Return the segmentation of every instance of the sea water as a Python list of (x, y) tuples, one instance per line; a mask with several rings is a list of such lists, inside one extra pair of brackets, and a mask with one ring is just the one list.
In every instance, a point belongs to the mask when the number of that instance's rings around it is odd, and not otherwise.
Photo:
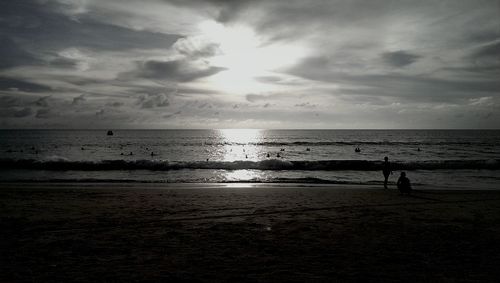
[[(388, 157), (394, 172), (390, 179), (393, 185), (401, 171), (405, 171), (414, 185), (426, 187), (476, 189), (496, 189), (500, 183), (500, 131), (496, 130), (276, 130), (230, 129), (224, 130), (114, 130), (111, 136), (104, 130), (0, 130), (0, 182), (28, 182), (169, 182), (206, 183), (243, 182), (368, 184), (379, 185), (383, 180), (381, 170), (384, 157)], [(360, 148), (361, 152), (355, 152), (356, 147)]]

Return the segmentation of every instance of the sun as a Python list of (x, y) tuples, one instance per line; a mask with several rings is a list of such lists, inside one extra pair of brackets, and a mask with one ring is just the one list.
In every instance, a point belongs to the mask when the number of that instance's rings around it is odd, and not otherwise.
[(200, 31), (207, 40), (216, 44), (219, 46), (220, 54), (208, 59), (211, 65), (222, 67), (227, 69), (207, 79), (212, 83), (224, 90), (234, 93), (242, 93), (266, 91), (272, 91), (272, 85), (260, 82), (257, 78), (267, 76), (271, 76), (279, 69), (296, 62), (300, 55), (304, 53), (300, 47), (277, 43), (273, 43), (267, 42), (265, 38), (255, 33), (250, 27), (240, 25), (228, 26), (212, 21), (207, 21), (200, 24)]

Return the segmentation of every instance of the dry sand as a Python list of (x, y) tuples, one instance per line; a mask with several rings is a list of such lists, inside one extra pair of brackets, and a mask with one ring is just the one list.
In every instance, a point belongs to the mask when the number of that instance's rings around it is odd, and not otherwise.
[(419, 191), (410, 196), (402, 196), (395, 190), (374, 189), (369, 187), (348, 187), (284, 185), (235, 186), (214, 185), (40, 184), (0, 184), (0, 282), (183, 282), (308, 282), (357, 281), (364, 282), (411, 281), (424, 282), (487, 281), (494, 282), (500, 280), (500, 191)]

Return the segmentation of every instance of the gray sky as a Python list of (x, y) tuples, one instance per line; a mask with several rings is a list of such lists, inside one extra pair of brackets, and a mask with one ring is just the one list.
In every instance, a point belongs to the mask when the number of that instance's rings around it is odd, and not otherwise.
[(5, 0), (0, 3), (0, 128), (500, 128), (500, 1), (466, 0), (412, 1), (406, 0), (282, 0), (241, 0)]

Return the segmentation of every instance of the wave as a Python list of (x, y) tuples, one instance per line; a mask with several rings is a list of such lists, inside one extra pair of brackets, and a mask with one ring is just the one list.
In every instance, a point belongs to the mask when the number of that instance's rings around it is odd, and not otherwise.
[[(124, 183), (122, 184), (131, 183), (157, 184), (182, 183), (226, 183), (230, 184), (233, 183), (260, 183), (264, 184), (279, 183), (290, 183), (323, 184), (366, 184), (361, 182), (354, 182), (329, 180), (311, 177), (305, 177), (303, 178), (274, 178), (262, 179), (238, 180), (211, 180), (189, 179), (150, 180), (134, 179), (127, 179), (89, 178), (49, 178), (45, 179), (41, 178), (35, 179), (12, 179), (0, 180), (0, 183), (20, 182), (27, 183)], [(370, 185), (370, 182), (365, 183)]]
[[(24, 169), (66, 171), (72, 170), (79, 171), (124, 170), (145, 170), (162, 171), (188, 169), (205, 169), (238, 170), (244, 169), (253, 170), (297, 170), (314, 171), (318, 170), (329, 171), (351, 170), (358, 171), (370, 171), (381, 170), (382, 166), (382, 161), (360, 160), (331, 160), (309, 161), (291, 161), (275, 159), (271, 159), (259, 161), (177, 161), (155, 160), (113, 160), (91, 161), (71, 161), (63, 159), (37, 160), (33, 159), (0, 159), (0, 169)], [(487, 169), (496, 170), (500, 169), (500, 159), (490, 159), (488, 160), (434, 160), (428, 161), (394, 162), (391, 165), (393, 170), (424, 170)]]
[[(420, 142), (410, 141), (297, 141), (293, 142), (247, 142), (243, 143), (239, 142), (199, 142), (179, 143), (184, 146), (225, 146), (229, 145), (238, 146), (245, 146), (249, 145), (256, 146), (328, 146), (350, 146), (357, 145), (361, 146), (365, 145), (367, 146), (380, 145), (395, 146), (399, 145), (414, 146), (470, 146), (496, 146), (497, 143), (459, 141), (424, 141)], [(174, 143), (170, 145), (180, 145), (178, 144)]]

